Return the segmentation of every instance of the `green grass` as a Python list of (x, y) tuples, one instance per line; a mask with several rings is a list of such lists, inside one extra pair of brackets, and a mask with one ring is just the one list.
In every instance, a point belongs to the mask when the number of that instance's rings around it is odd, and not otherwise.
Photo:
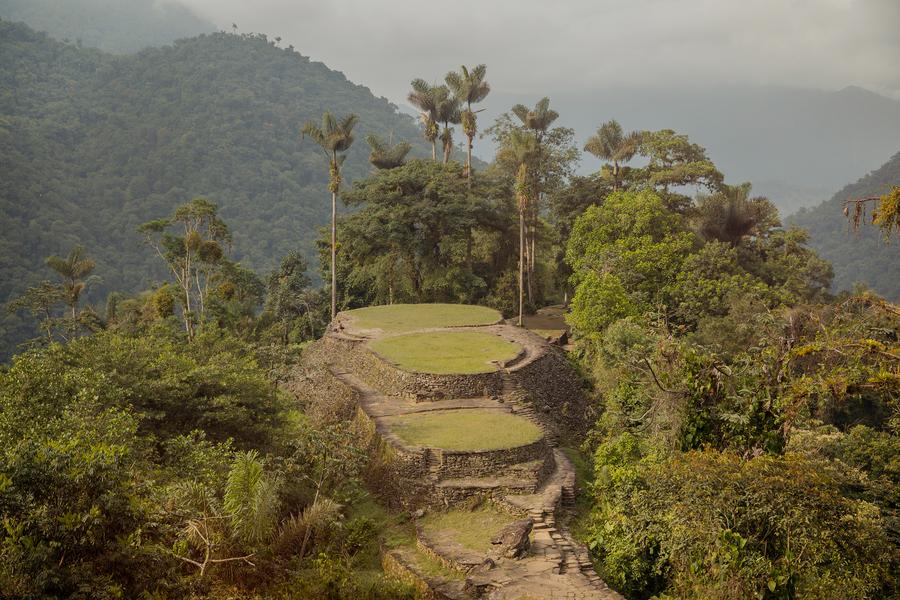
[(535, 424), (524, 418), (500, 411), (487, 409), (464, 409), (460, 410), (434, 411), (393, 416), (384, 419), (393, 432), (410, 445), (427, 446), (449, 450), (473, 451), (478, 450), (494, 450), (521, 446), (536, 441), (542, 437), (542, 432)]
[(426, 328), (479, 325), (487, 325), (495, 323), (502, 317), (497, 310), (479, 306), (451, 304), (395, 304), (391, 305), (376, 306), (347, 311), (348, 315), (353, 318), (352, 326), (359, 329), (371, 329), (378, 328), (387, 333), (397, 333)]
[(427, 514), (420, 522), (426, 533), (437, 534), (447, 534), (453, 541), (470, 550), (485, 553), (491, 548), (490, 539), (515, 518), (488, 505), (484, 505), (474, 510), (453, 510), (446, 512)]
[(497, 367), (488, 361), (504, 361), (514, 358), (521, 350), (521, 345), (506, 340), (496, 335), (474, 331), (437, 331), (405, 334), (376, 340), (370, 343), (370, 348), (402, 369), (409, 371), (439, 374), (469, 374), (495, 371)]

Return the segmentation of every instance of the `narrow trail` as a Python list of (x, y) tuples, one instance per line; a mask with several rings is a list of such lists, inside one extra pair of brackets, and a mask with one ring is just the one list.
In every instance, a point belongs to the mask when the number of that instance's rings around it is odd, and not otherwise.
[[(461, 399), (437, 399), (423, 402), (408, 398), (386, 395), (346, 368), (347, 362), (342, 360), (343, 367), (330, 363), (330, 369), (335, 378), (355, 392), (360, 409), (374, 422), (378, 434), (390, 444), (403, 445), (382, 419), (399, 415), (434, 411), (486, 409), (509, 413), (526, 418), (540, 427), (547, 445), (546, 457), (537, 464), (507, 465), (488, 475), (450, 476), (446, 475), (442, 450), (433, 448), (422, 448), (421, 458), (427, 482), (434, 486), (434, 490), (449, 497), (466, 496), (484, 496), (513, 514), (527, 516), (533, 523), (530, 549), (522, 559), (497, 559), (491, 568), (483, 568), (484, 560), (454, 544), (434, 542), (420, 533), (418, 543), (420, 548), (464, 573), (465, 580), (448, 581), (421, 573), (417, 573), (429, 586), (434, 598), (512, 600), (523, 598), (559, 600), (601, 600), (622, 599), (619, 594), (609, 589), (594, 571), (587, 550), (566, 530), (565, 521), (575, 502), (575, 473), (572, 464), (559, 448), (553, 428), (544, 423), (526, 401), (526, 394), (509, 369), (501, 368), (502, 386), (500, 395)], [(413, 572), (417, 572), (411, 549), (391, 550), (392, 558)], [(526, 357), (544, 350), (531, 339), (527, 339)], [(522, 331), (505, 332), (504, 337), (523, 339)], [(505, 326), (490, 326), (483, 329), (497, 329)], [(545, 475), (532, 475), (545, 470)]]

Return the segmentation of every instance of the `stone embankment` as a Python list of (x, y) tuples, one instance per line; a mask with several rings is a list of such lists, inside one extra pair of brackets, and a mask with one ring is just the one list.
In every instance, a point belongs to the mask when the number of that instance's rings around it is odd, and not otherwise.
[[(422, 598), (515, 600), (520, 599), (618, 599), (622, 597), (608, 588), (595, 573), (586, 549), (566, 530), (567, 516), (575, 501), (575, 473), (571, 463), (557, 446), (559, 438), (581, 431), (588, 408), (578, 378), (562, 354), (540, 337), (522, 329), (500, 323), (476, 328), (521, 345), (520, 355), (483, 373), (447, 375), (404, 371), (370, 350), (368, 342), (386, 335), (377, 329), (355, 330), (352, 313), (340, 313), (330, 331), (308, 353), (332, 372), (331, 385), (343, 385), (342, 395), (353, 394), (358, 416), (385, 449), (384, 477), (389, 480), (388, 503), (418, 516), (482, 501), (509, 516), (509, 526), (495, 533), (492, 549), (481, 553), (433, 535), (416, 523), (416, 545), (385, 550), (384, 568), (416, 585)], [(466, 410), (496, 411), (524, 418), (541, 428), (538, 440), (502, 448), (461, 450), (411, 444), (391, 428), (392, 417)], [(422, 566), (421, 555), (444, 570), (443, 576)]]

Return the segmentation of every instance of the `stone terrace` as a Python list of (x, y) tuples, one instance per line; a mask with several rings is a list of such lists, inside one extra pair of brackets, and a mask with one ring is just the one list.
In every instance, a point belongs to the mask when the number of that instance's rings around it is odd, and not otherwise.
[[(608, 588), (595, 573), (586, 550), (565, 528), (566, 514), (575, 501), (575, 474), (572, 465), (556, 445), (558, 436), (584, 417), (585, 403), (577, 378), (561, 355), (538, 335), (500, 322), (470, 327), (428, 328), (412, 330), (417, 332), (471, 329), (496, 335), (522, 346), (520, 355), (489, 372), (466, 375), (441, 375), (403, 371), (369, 350), (369, 341), (390, 335), (376, 328), (356, 329), (352, 312), (339, 314), (331, 329), (312, 351), (322, 353), (334, 377), (357, 397), (360, 418), (367, 419), (378, 436), (392, 449), (394, 486), (400, 492), (394, 502), (416, 514), (461, 506), (474, 501), (487, 502), (509, 514), (510, 521), (525, 520), (531, 524), (530, 547), (521, 558), (480, 555), (455, 544), (434, 539), (417, 526), (417, 547), (389, 550), (385, 557), (385, 568), (417, 583), (426, 598), (485, 599), (610, 599), (622, 597)], [(465, 410), (496, 411), (529, 419), (544, 432), (540, 439), (517, 446), (488, 450), (454, 450), (407, 443), (390, 428), (391, 417)], [(416, 553), (422, 553), (460, 576), (440, 578), (426, 573), (417, 565)]]

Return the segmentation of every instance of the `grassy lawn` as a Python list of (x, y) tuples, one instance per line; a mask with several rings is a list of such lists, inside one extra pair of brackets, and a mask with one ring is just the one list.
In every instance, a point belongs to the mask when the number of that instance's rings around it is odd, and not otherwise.
[(395, 304), (393, 305), (376, 306), (353, 310), (347, 312), (353, 319), (353, 326), (360, 329), (380, 328), (387, 333), (396, 333), (425, 328), (493, 324), (501, 318), (500, 313), (493, 309), (478, 306), (451, 304)]
[(465, 409), (406, 414), (385, 418), (386, 422), (394, 433), (410, 445), (427, 446), (449, 450), (493, 450), (521, 446), (535, 441), (542, 437), (542, 432), (535, 424), (524, 418), (500, 411), (485, 409)]
[(486, 553), (491, 547), (490, 539), (505, 526), (515, 520), (515, 518), (488, 505), (484, 505), (474, 510), (453, 510), (446, 512), (428, 514), (421, 520), (421, 524), (427, 534), (445, 535), (462, 546), (470, 550), (482, 553)]
[(488, 361), (495, 360), (500, 361), (512, 359), (521, 351), (521, 346), (495, 335), (474, 331), (438, 331), (407, 334), (375, 340), (370, 345), (371, 349), (400, 367), (409, 371), (440, 374), (469, 374), (495, 371), (497, 367)]

